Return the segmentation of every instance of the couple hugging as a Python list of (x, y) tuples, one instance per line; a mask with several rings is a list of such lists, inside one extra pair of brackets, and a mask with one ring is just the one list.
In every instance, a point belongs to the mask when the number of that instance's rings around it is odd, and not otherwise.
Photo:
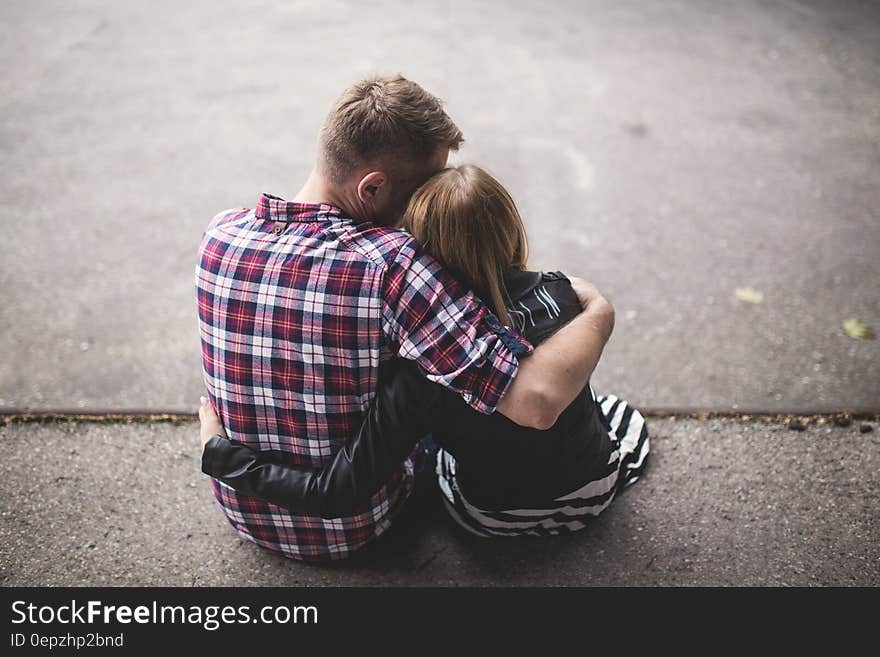
[(613, 307), (592, 284), (576, 277), (527, 270), (527, 234), (511, 196), (497, 180), (476, 165), (447, 168), (447, 155), (464, 141), (461, 133), (435, 97), (413, 82), (398, 76), (367, 79), (349, 88), (333, 105), (321, 130), (317, 163), (305, 184), (291, 201), (264, 194), (253, 209), (228, 210), (214, 217), (200, 244), (196, 281), (204, 377), (209, 396), (201, 405), (202, 468), (225, 515), (241, 537), (288, 557), (314, 562), (348, 558), (373, 542), (398, 520), (416, 487), (434, 486), (450, 515), (464, 530), (485, 537), (558, 534), (580, 529), (641, 475), (649, 451), (648, 430), (641, 414), (615, 395), (597, 395), (588, 382), (615, 324)]

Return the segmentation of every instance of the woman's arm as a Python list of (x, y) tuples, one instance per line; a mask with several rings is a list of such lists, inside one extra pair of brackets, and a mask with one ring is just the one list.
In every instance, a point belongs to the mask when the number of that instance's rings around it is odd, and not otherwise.
[(272, 455), (228, 440), (216, 427), (222, 426), (210, 406), (203, 405), (200, 411), (203, 444), (202, 471), (242, 493), (260, 498), (294, 512), (331, 518), (354, 514), (365, 506), (370, 497), (385, 484), (420, 439), (430, 432), (443, 388), (426, 380), (412, 362), (400, 360), (381, 366), (379, 389), (359, 430), (322, 470), (315, 470), (279, 464)]

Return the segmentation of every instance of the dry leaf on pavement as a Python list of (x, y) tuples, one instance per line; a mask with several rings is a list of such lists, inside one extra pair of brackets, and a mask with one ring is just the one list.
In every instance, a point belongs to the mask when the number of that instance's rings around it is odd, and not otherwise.
[(855, 318), (851, 318), (844, 321), (842, 325), (844, 330), (849, 337), (862, 340), (869, 339), (873, 339), (874, 335), (871, 327)]
[(764, 296), (762, 292), (751, 287), (737, 287), (735, 291), (735, 295), (738, 300), (754, 304), (758, 304), (762, 303)]

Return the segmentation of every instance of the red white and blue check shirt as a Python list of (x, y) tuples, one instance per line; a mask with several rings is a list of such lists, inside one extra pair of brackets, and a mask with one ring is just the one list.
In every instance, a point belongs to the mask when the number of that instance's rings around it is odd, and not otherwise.
[[(516, 374), (519, 356), (533, 349), (520, 335), (503, 326), (479, 299), (459, 284), (405, 232), (369, 222), (355, 222), (336, 207), (291, 202), (264, 194), (255, 209), (228, 210), (214, 217), (200, 244), (196, 283), (205, 385), (231, 439), (254, 448), (275, 451), (293, 465), (321, 468), (358, 428), (376, 390), (379, 363), (398, 356), (416, 361), (427, 378), (455, 390), (476, 410), (491, 414)], [(215, 497), (238, 534), (261, 546), (294, 558), (316, 561), (344, 558), (385, 532), (413, 489), (413, 465), (408, 459), (357, 515), (333, 519), (302, 515), (245, 495), (212, 478)]]

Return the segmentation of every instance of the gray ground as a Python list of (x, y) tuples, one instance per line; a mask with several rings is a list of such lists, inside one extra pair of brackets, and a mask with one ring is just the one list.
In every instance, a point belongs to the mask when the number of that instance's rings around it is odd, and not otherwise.
[(419, 524), (409, 526), (364, 564), (323, 567), (309, 566), (270, 554), (239, 538), (216, 506), (197, 460), (197, 430), (195, 424), (13, 424), (0, 429), (5, 458), (0, 461), (0, 497), (3, 501), (3, 521), (0, 525), (0, 585), (15, 585), (833, 585), (880, 585), (880, 520), (876, 511), (880, 484), (880, 432), (860, 434), (858, 423), (849, 427), (813, 426), (799, 434), (778, 423), (656, 419), (649, 421), (653, 452), (649, 472), (581, 533), (566, 537), (485, 541), (461, 534), (439, 510)]
[[(468, 138), (457, 162), (476, 162), (495, 172), (512, 192), (528, 222), (534, 266), (584, 275), (609, 295), (618, 310), (618, 325), (592, 383), (642, 406), (741, 407), (880, 407), (879, 341), (856, 341), (842, 334), (841, 321), (854, 316), (880, 330), (880, 3), (812, 0), (749, 1), (391, 2), (238, 2), (214, 0), (136, 2), (3, 0), (0, 17), (0, 409), (109, 408), (194, 409), (201, 387), (193, 282), (196, 248), (203, 227), (219, 209), (253, 205), (262, 191), (291, 197), (310, 170), (317, 127), (332, 100), (347, 84), (368, 73), (400, 71), (442, 96)], [(803, 434), (763, 422), (654, 420), (654, 463), (647, 476), (580, 535), (552, 540), (481, 542), (460, 536), (437, 514), (391, 541), (373, 562), (357, 567), (309, 567), (272, 556), (238, 539), (214, 505), (196, 462), (192, 424), (14, 424), (0, 428), (0, 584), (880, 584), (877, 432), (814, 426)], [(752, 306), (733, 298), (739, 285), (761, 289), (765, 302)]]
[[(193, 286), (195, 250), (202, 229), (217, 210), (253, 205), (262, 191), (290, 197), (309, 171), (317, 128), (331, 101), (347, 84), (368, 73), (401, 71), (445, 98), (468, 140), (458, 159), (480, 163), (495, 172), (511, 190), (528, 221), (535, 266), (583, 274), (608, 293), (618, 310), (618, 327), (595, 379), (597, 386), (643, 405), (878, 406), (878, 341), (857, 342), (843, 335), (840, 322), (854, 316), (880, 329), (880, 3), (847, 1), (703, 2), (697, 0), (572, 2), (371, 2), (368, 12), (354, 2), (149, 2), (4, 0), (0, 13), (0, 223), (5, 237), (0, 243), (0, 407), (194, 407), (201, 387)], [(747, 285), (765, 292), (763, 305), (735, 301), (734, 288)]]

